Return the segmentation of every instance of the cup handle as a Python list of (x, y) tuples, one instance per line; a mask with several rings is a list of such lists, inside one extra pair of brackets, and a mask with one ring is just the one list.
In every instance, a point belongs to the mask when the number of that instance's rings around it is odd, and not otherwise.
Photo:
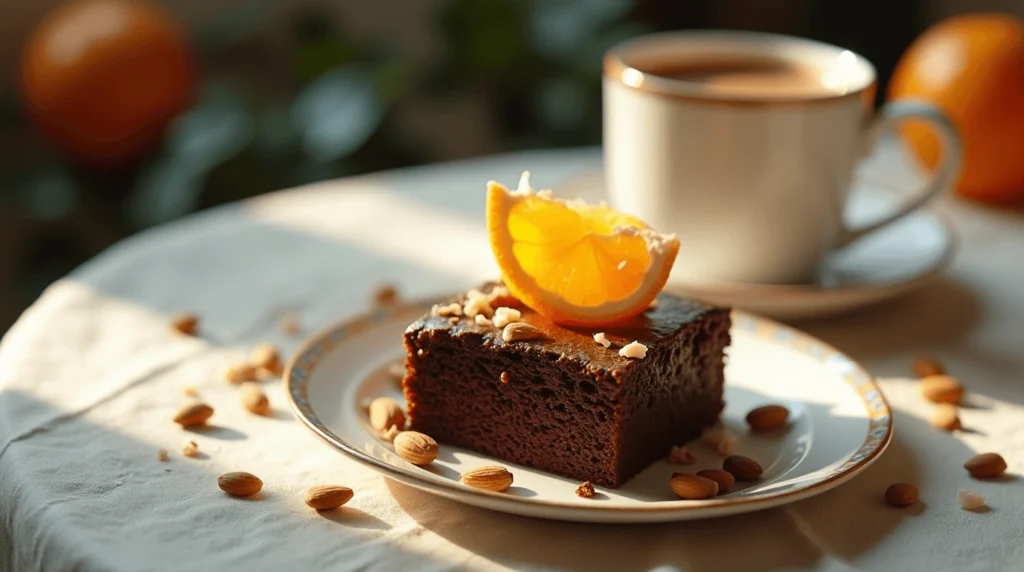
[(924, 120), (934, 127), (940, 139), (942, 154), (939, 167), (921, 192), (911, 201), (894, 212), (876, 221), (856, 229), (843, 227), (836, 248), (845, 246), (868, 234), (900, 219), (921, 207), (953, 184), (959, 173), (962, 156), (962, 145), (956, 128), (944, 114), (934, 106), (913, 101), (897, 101), (886, 104), (870, 128), (869, 142), (873, 148), (880, 135), (886, 131), (894, 128), (901, 122), (909, 119)]

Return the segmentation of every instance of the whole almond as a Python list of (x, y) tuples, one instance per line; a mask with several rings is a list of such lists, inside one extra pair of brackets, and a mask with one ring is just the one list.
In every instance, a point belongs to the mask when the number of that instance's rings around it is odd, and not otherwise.
[(935, 375), (941, 375), (945, 374), (945, 370), (941, 364), (933, 358), (926, 356), (919, 356), (912, 362), (912, 370), (916, 377), (923, 378)]
[(716, 469), (705, 469), (697, 472), (696, 475), (715, 481), (718, 485), (718, 495), (728, 491), (735, 484), (735, 477), (730, 473), (724, 470)]
[(964, 395), (964, 388), (955, 378), (944, 375), (933, 375), (921, 379), (921, 392), (925, 399), (935, 403), (944, 403), (956, 405), (960, 404)]
[(504, 492), (513, 484), (513, 474), (503, 467), (497, 466), (483, 466), (471, 470), (461, 474), (459, 479), (464, 485), (475, 488), (496, 492)]
[(427, 435), (416, 431), (404, 431), (395, 436), (393, 442), (397, 454), (405, 460), (417, 465), (425, 465), (430, 463), (436, 459), (439, 449), (438, 444), (434, 439)]
[(685, 473), (674, 473), (670, 479), (670, 486), (673, 492), (678, 496), (687, 500), (700, 500), (712, 498), (718, 494), (719, 487), (717, 482), (711, 479), (701, 476)]
[(909, 506), (917, 502), (919, 495), (918, 488), (909, 483), (897, 483), (888, 487), (885, 492), (884, 496), (886, 503), (892, 506), (899, 507)]
[(313, 486), (308, 489), (305, 499), (305, 503), (310, 507), (320, 511), (335, 509), (347, 503), (353, 497), (354, 493), (352, 489), (342, 486)]
[(263, 484), (261, 480), (253, 474), (246, 472), (229, 472), (218, 477), (218, 486), (225, 492), (233, 496), (244, 497), (250, 496), (259, 492), (262, 488)]
[(934, 428), (949, 431), (953, 431), (962, 429), (962, 425), (958, 413), (957, 407), (949, 404), (939, 404), (934, 409), (930, 418), (930, 423)]
[(1003, 457), (996, 453), (989, 452), (976, 455), (964, 463), (964, 467), (970, 474), (973, 478), (995, 478), (1001, 476), (1007, 470), (1007, 465)]
[(241, 363), (229, 366), (224, 372), (224, 376), (225, 380), (232, 384), (240, 384), (249, 381), (253, 381), (257, 379), (257, 369), (248, 363)]
[(259, 344), (253, 351), (250, 357), (250, 364), (258, 370), (264, 370), (273, 375), (279, 375), (283, 369), (280, 355), (276, 347), (271, 344)]
[(371, 402), (369, 408), (369, 413), (370, 423), (373, 428), (379, 431), (384, 431), (388, 429), (392, 426), (396, 426), (399, 430), (404, 429), (406, 422), (404, 411), (394, 399), (387, 397), (378, 397)]
[(177, 423), (183, 427), (193, 427), (205, 424), (210, 417), (214, 414), (214, 409), (205, 403), (198, 401), (193, 401), (182, 406), (175, 415), (173, 419), (175, 423)]
[(244, 408), (253, 413), (259, 415), (267, 415), (270, 410), (269, 400), (258, 383), (254, 382), (246, 382), (241, 385), (239, 392), (240, 400)]
[(503, 341), (508, 342), (537, 339), (543, 335), (539, 329), (531, 325), (524, 322), (514, 322), (505, 326), (501, 335)]
[(763, 473), (762, 467), (754, 460), (744, 456), (738, 455), (733, 455), (724, 459), (722, 468), (734, 476), (736, 480), (743, 481), (748, 481), (755, 480), (761, 477)]
[(768, 404), (752, 409), (746, 416), (746, 421), (752, 431), (757, 433), (770, 432), (780, 428), (787, 423), (789, 415), (789, 411), (786, 407), (776, 404)]
[(195, 314), (189, 313), (183, 313), (177, 315), (172, 318), (171, 323), (172, 329), (177, 332), (184, 335), (195, 335), (198, 328), (198, 318)]

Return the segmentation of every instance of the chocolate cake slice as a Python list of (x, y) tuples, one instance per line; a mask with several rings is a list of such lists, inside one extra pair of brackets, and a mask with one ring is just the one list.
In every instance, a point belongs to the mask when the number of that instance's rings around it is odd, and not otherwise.
[[(437, 440), (582, 481), (617, 488), (658, 459), (665, 457), (671, 447), (694, 439), (706, 427), (715, 423), (723, 407), (724, 350), (729, 343), (730, 311), (663, 293), (645, 314), (600, 330), (612, 344), (608, 348), (594, 340), (597, 329), (564, 328), (521, 306), (519, 321), (538, 328), (535, 339), (504, 341), (501, 327), (465, 315), (466, 296), (443, 303), (408, 327), (404, 335), (407, 373), (403, 383), (411, 426)], [(619, 350), (634, 340), (647, 347), (642, 359), (620, 356)], [(490, 308), (478, 305), (475, 309), (490, 315)]]

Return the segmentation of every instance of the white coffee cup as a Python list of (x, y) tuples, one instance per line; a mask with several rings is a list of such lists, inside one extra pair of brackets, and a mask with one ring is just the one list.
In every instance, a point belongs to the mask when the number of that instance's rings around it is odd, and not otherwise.
[[(937, 108), (907, 100), (888, 103), (875, 118), (873, 107), (877, 73), (865, 58), (842, 48), (805, 39), (761, 33), (721, 31), (684, 31), (646, 35), (610, 49), (604, 64), (604, 154), (609, 199), (615, 207), (640, 217), (660, 231), (676, 233), (682, 241), (672, 280), (687, 283), (731, 282), (800, 283), (809, 280), (826, 254), (913, 211), (951, 185), (958, 173), (961, 149), (955, 128)], [(866, 227), (851, 229), (843, 225), (843, 212), (856, 165), (873, 147), (876, 134), (908, 119), (929, 121), (943, 142), (943, 158), (927, 188), (905, 207)], [(788, 84), (720, 86), (682, 74), (669, 77), (665, 68), (713, 68), (720, 65), (758, 65), (769, 61), (811, 73), (819, 85)]]

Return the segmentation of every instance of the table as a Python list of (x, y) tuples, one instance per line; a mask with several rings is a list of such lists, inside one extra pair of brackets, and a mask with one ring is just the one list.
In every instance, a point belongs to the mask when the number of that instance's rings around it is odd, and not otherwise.
[[(998, 450), (1017, 474), (1024, 470), (1024, 216), (945, 200), (939, 206), (962, 233), (961, 252), (945, 278), (913, 297), (837, 320), (798, 325), (849, 352), (878, 374), (895, 410), (896, 439), (877, 464), (845, 486), (807, 501), (750, 515), (668, 525), (610, 526), (539, 521), (470, 508), (393, 483), (328, 448), (291, 416), (279, 382), (267, 384), (273, 415), (255, 418), (238, 407), (236, 391), (216, 373), (265, 340), (292, 352), (301, 340), (278, 331), (281, 312), (297, 312), (307, 333), (365, 309), (376, 285), (394, 281), (409, 298), (446, 293), (495, 274), (483, 229), (484, 182), (493, 179), (514, 183), (522, 169), (532, 170), (535, 184), (548, 187), (601, 165), (597, 149), (524, 153), (408, 169), (308, 186), (205, 212), (126, 240), (50, 287), (8, 333), (0, 352), (0, 570), (425, 570), (519, 568), (703, 570), (1011, 570), (1024, 563), (1024, 480), (973, 482), (960, 466), (975, 451)], [(951, 436), (927, 426), (928, 411), (907, 375), (910, 359), (920, 351), (937, 354), (970, 388), (970, 406), (961, 412), (967, 431)], [(186, 433), (170, 422), (188, 384), (217, 409), (215, 431)], [(303, 504), (305, 489), (317, 483), (345, 484), (356, 490), (356, 497), (341, 512), (317, 514)], [(228, 499), (215, 485), (218, 474), (235, 470), (253, 471), (266, 483), (259, 500)], [(904, 511), (882, 505), (881, 491), (898, 480), (918, 483), (923, 502)], [(170, 335), (168, 315), (191, 310), (201, 316), (201, 338)], [(969, 488), (986, 496), (989, 508), (973, 514), (956, 507), (956, 489)], [(199, 443), (200, 459), (184, 459), (177, 451), (185, 438)], [(172, 452), (168, 463), (156, 460), (159, 447)]]

